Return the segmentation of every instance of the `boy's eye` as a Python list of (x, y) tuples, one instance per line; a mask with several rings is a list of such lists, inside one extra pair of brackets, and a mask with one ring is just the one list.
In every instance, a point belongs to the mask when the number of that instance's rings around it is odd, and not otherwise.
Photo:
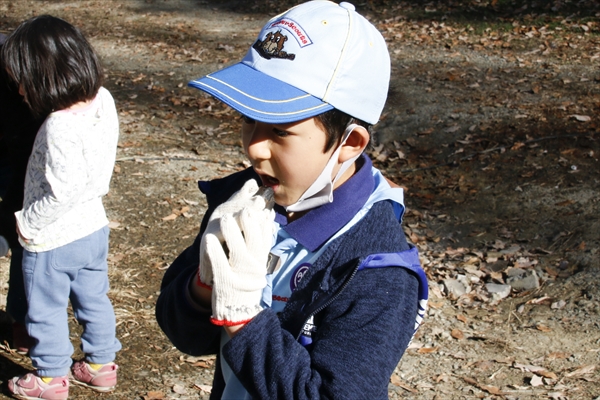
[(243, 122), (247, 124), (254, 124), (255, 122), (255, 120), (247, 116), (243, 115), (242, 116)]
[(276, 135), (280, 137), (284, 137), (288, 135), (288, 132), (274, 128), (273, 131)]

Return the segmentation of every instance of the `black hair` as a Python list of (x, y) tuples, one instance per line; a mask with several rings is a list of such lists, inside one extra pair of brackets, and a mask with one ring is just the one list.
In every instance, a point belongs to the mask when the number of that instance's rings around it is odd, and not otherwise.
[(24, 94), (25, 99), (35, 116), (47, 115), (51, 112), (67, 108), (79, 102), (92, 100), (97, 94), (103, 79), (102, 69), (95, 51), (79, 30), (64, 20), (48, 15), (42, 15), (29, 19), (22, 23), (11, 33), (2, 47), (1, 66)]
[(325, 130), (327, 137), (324, 152), (328, 151), (335, 145), (340, 143), (345, 130), (348, 125), (353, 123), (364, 127), (371, 135), (371, 125), (361, 120), (354, 118), (347, 114), (337, 109), (334, 109), (318, 115), (315, 118)]

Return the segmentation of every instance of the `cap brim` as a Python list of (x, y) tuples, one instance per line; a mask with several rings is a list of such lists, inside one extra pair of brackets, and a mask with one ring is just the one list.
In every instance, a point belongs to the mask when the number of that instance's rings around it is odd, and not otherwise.
[(189, 82), (189, 86), (205, 91), (244, 115), (261, 122), (276, 123), (289, 123), (312, 117), (332, 109), (331, 105), (297, 88), (254, 69), (243, 63), (239, 63), (219, 71)]

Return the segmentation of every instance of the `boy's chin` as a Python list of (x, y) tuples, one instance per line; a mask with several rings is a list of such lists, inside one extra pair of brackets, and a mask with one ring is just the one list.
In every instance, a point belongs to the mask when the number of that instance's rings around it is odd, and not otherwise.
[(274, 201), (276, 205), (284, 208), (285, 209), (286, 207), (295, 203), (294, 201), (289, 201), (289, 199), (283, 199), (275, 193), (274, 197)]

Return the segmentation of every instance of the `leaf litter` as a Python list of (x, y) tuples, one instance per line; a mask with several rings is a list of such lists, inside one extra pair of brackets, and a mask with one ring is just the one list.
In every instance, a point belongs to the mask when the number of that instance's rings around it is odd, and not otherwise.
[[(598, 115), (600, 100), (598, 4), (594, 2), (472, 1), (457, 3), (372, 0), (358, 5), (384, 34), (392, 56), (393, 74), (388, 101), (370, 156), (386, 175), (405, 189), (407, 206), (404, 222), (406, 234), (417, 246), (430, 281), (431, 298), (427, 319), (390, 380), (389, 397), (410, 399), (481, 398), (592, 398), (600, 393), (600, 353), (598, 245)], [(83, 29), (99, 52), (106, 68), (106, 85), (117, 100), (121, 126), (119, 153), (110, 193), (105, 200), (112, 228), (110, 262), (111, 292), (123, 348), (118, 357), (121, 381), (114, 398), (166, 399), (175, 398), (208, 398), (215, 359), (182, 355), (162, 335), (154, 319), (154, 305), (163, 271), (194, 238), (207, 203), (197, 191), (196, 180), (220, 177), (247, 167), (238, 136), (239, 120), (230, 109), (186, 86), (187, 81), (239, 59), (266, 18), (294, 4), (290, 1), (238, 2), (236, 15), (211, 0), (197, 4), (181, 0), (121, 2), (108, 10), (101, 1), (85, 0), (76, 7), (67, 2), (25, 2), (0, 4), (1, 30), (9, 31), (34, 10), (62, 16)], [(31, 368), (28, 359), (0, 346), (10, 368)], [(91, 392), (77, 387), (72, 398), (88, 398)], [(7, 270), (7, 259), (0, 259), (3, 272)]]

